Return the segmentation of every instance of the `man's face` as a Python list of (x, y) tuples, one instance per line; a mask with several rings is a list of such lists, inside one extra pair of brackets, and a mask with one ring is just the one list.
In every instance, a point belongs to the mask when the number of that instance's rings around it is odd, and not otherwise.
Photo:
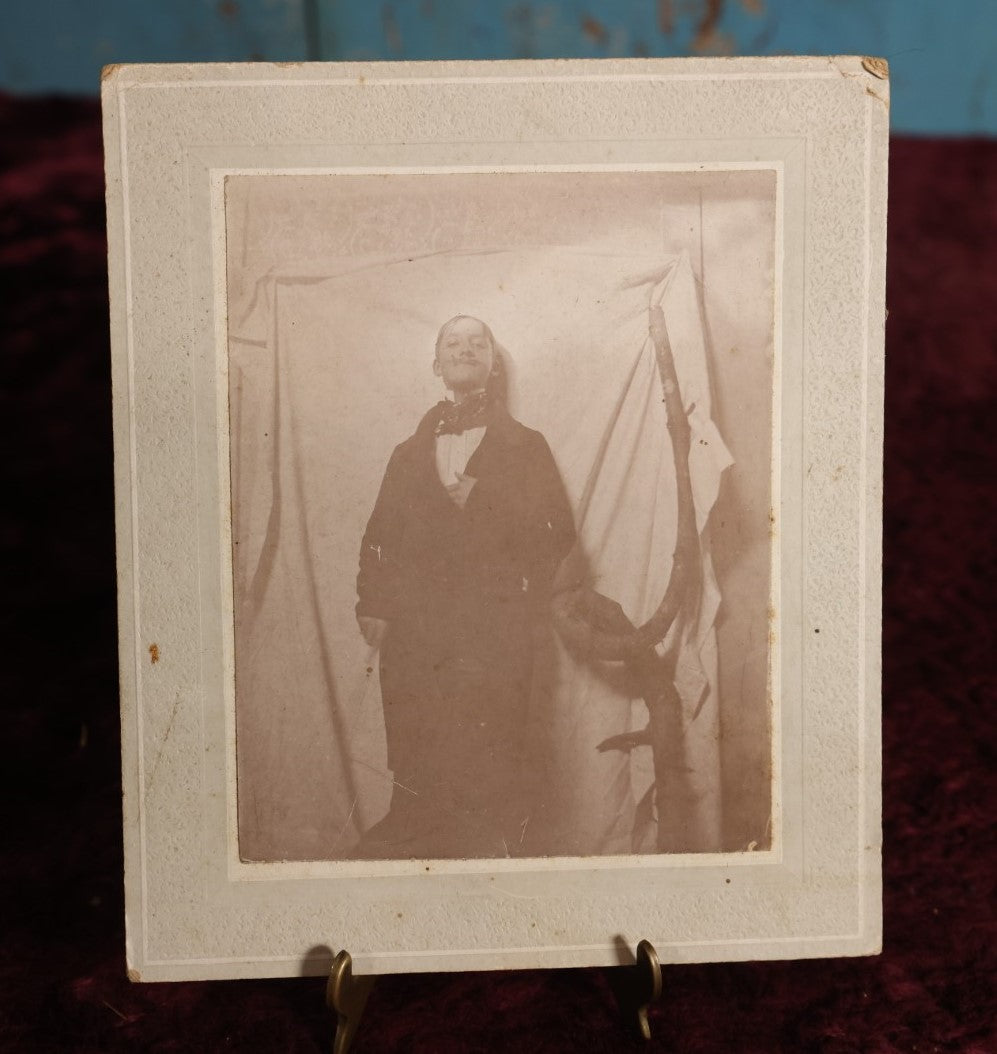
[(442, 379), (447, 388), (456, 393), (466, 394), (485, 387), (493, 366), (494, 352), (484, 326), (479, 320), (471, 318), (461, 318), (451, 325), (440, 343), (434, 363), (434, 373)]

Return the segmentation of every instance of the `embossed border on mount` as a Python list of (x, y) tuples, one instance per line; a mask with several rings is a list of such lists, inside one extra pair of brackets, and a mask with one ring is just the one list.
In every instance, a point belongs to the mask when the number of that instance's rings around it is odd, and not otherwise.
[[(103, 84), (111, 295), (128, 964), (134, 979), (169, 980), (325, 973), (336, 950), (350, 950), (357, 973), (615, 964), (646, 936), (664, 962), (870, 954), (878, 950), (881, 932), (880, 809), (880, 545), (888, 82), (883, 63), (848, 57), (483, 63), (143, 66), (109, 68)], [(224, 588), (227, 549), (224, 246), (213, 218), (218, 173), (269, 169), (599, 167), (609, 160), (636, 167), (722, 163), (781, 167), (783, 174), (780, 405), (776, 539), (779, 566), (780, 764), (785, 833), (773, 853), (564, 861), (425, 863), (417, 869), (284, 874), (234, 867), (227, 847), (229, 795), (224, 754), (232, 734), (224, 701), (231, 665), (231, 601)]]

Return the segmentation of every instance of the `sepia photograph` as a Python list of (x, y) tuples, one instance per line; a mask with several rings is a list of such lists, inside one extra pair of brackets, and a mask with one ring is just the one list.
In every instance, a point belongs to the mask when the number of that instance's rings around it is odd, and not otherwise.
[(702, 164), (627, 170), (228, 175), (224, 187), (228, 336), (238, 854), (243, 862), (560, 857), (748, 852), (773, 846), (772, 575), (772, 505), (778, 172), (775, 166)]
[(114, 385), (127, 961), (143, 981), (326, 974), (342, 950), (360, 974), (623, 965), (647, 939), (663, 963), (870, 954), (880, 942), (879, 680), (882, 356), (887, 84), (875, 62), (844, 58), (179, 66), (122, 66), (103, 81)]

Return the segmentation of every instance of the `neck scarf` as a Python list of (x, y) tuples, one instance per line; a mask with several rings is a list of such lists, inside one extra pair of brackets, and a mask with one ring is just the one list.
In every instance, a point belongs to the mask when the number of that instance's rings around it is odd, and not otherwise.
[(459, 435), (471, 428), (488, 426), (488, 397), (486, 391), (480, 391), (467, 396), (460, 404), (448, 400), (440, 404), (440, 415), (433, 432), (437, 436), (450, 434)]

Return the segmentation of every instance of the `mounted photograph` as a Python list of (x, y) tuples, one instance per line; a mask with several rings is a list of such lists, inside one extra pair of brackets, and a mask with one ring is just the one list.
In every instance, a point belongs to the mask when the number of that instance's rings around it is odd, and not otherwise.
[(745, 851), (771, 846), (770, 549), (777, 170), (701, 166), (687, 171), (229, 176), (225, 185), (228, 305), (239, 856), (246, 861), (560, 856)]
[(663, 963), (874, 954), (880, 946), (880, 564), (888, 71), (880, 59), (831, 58), (114, 66), (103, 77), (114, 418), (127, 961), (135, 981), (327, 974), (345, 951), (352, 974), (632, 964), (641, 946)]

